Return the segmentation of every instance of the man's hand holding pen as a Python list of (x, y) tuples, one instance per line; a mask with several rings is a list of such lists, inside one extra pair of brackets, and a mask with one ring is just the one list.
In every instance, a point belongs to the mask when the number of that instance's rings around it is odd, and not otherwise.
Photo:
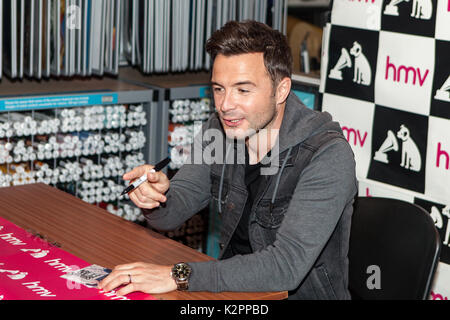
[[(140, 262), (116, 266), (110, 274), (103, 280), (99, 283), (98, 288), (107, 291), (112, 290), (123, 285), (124, 287), (117, 292), (118, 295), (124, 295), (136, 291), (141, 291), (147, 293), (163, 293), (176, 290), (177, 286), (174, 280), (171, 276), (171, 270), (172, 266), (167, 266), (157, 265)], [(130, 191), (124, 190), (138, 207), (146, 209), (152, 209), (158, 207), (167, 200), (165, 194), (169, 188), (170, 183), (168, 178), (161, 170), (168, 162), (166, 158), (155, 166), (149, 165), (142, 165), (123, 175), (123, 179), (130, 181)], [(142, 179), (137, 186), (131, 187), (132, 183), (140, 179)], [(145, 182), (142, 182), (144, 176), (148, 177)]]
[(167, 199), (165, 194), (169, 188), (170, 183), (168, 178), (162, 171), (151, 172), (154, 166), (150, 165), (142, 165), (123, 175), (123, 179), (133, 181), (141, 177), (147, 173), (147, 181), (128, 193), (130, 198), (137, 207), (145, 209), (153, 209), (159, 207), (161, 203), (165, 203)]

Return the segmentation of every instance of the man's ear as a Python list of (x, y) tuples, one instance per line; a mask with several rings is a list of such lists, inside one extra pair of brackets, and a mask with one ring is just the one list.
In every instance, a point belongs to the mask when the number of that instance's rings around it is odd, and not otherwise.
[(281, 104), (285, 102), (288, 97), (289, 94), (291, 89), (291, 85), (292, 83), (290, 78), (289, 77), (285, 77), (279, 82), (276, 91), (276, 102), (277, 104)]

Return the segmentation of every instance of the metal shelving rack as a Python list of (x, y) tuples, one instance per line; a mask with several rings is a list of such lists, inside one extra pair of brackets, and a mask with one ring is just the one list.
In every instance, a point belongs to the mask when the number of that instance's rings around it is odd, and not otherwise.
[(146, 87), (157, 92), (158, 110), (157, 119), (161, 119), (158, 125), (158, 131), (162, 133), (159, 140), (155, 140), (156, 145), (154, 151), (158, 153), (155, 162), (168, 156), (168, 126), (170, 121), (169, 114), (170, 103), (175, 100), (186, 99), (194, 99), (210, 97), (209, 72), (156, 75), (146, 76), (141, 73), (138, 69), (128, 67), (120, 68), (119, 79), (128, 83)]
[[(6, 78), (2, 80), (0, 87), (0, 113), (6, 115), (9, 120), (11, 114), (25, 112), (33, 117), (38, 113), (57, 114), (65, 110), (100, 106), (106, 108), (119, 105), (142, 105), (146, 115), (146, 125), (131, 128), (143, 131), (147, 142), (136, 151), (143, 153), (145, 162), (153, 162), (156, 146), (153, 142), (161, 139), (162, 133), (155, 129), (160, 121), (152, 115), (158, 110), (157, 91), (145, 87), (131, 84), (117, 79), (104, 77), (100, 78), (93, 77), (89, 78), (54, 79), (37, 81), (33, 80), (11, 81)], [(100, 153), (91, 157), (98, 160), (98, 165), (102, 164), (102, 157), (118, 156), (120, 160), (127, 152)], [(44, 162), (53, 163), (55, 167), (57, 162), (68, 159), (79, 163), (81, 156), (63, 157), (56, 156), (53, 160), (47, 158)], [(22, 139), (26, 143), (33, 145), (39, 137), (35, 134), (29, 134)], [(115, 129), (103, 129), (108, 134), (113, 130), (120, 134), (127, 129), (121, 125)], [(80, 183), (76, 181), (74, 189), (70, 185), (71, 190), (65, 190), (78, 196), (77, 187)], [(22, 140), (16, 136), (2, 138), (3, 142)], [(14, 163), (5, 163), (2, 168), (7, 174)], [(121, 176), (117, 175), (110, 179), (117, 180), (118, 184), (123, 183)], [(80, 137), (80, 131), (62, 132)], [(34, 160), (28, 160), (30, 171), (34, 170)], [(56, 137), (60, 132), (56, 132), (46, 136), (52, 135)], [(62, 186), (58, 183), (49, 183), (55, 186)], [(97, 131), (101, 134), (102, 129), (89, 131)], [(120, 199), (113, 203), (119, 205)], [(22, 161), (25, 165), (27, 161)]]

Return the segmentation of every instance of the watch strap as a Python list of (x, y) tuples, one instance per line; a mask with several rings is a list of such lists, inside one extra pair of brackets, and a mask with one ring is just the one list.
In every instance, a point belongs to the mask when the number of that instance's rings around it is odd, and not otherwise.
[(176, 279), (177, 289), (177, 290), (184, 291), (188, 290), (189, 286), (189, 282), (186, 278), (186, 280), (182, 280)]

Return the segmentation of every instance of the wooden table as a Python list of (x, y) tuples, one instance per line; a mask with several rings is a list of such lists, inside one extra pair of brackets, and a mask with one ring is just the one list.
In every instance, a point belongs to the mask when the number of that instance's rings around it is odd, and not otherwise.
[[(62, 249), (73, 254), (89, 263), (111, 268), (117, 265), (139, 261), (167, 265), (173, 264), (181, 261), (206, 261), (214, 259), (208, 256), (141, 226), (110, 214), (105, 210), (84, 202), (69, 194), (44, 184), (28, 185), (4, 188), (0, 188), (0, 216), (28, 231), (36, 232), (43, 236), (50, 241), (59, 243)], [(165, 294), (153, 294), (158, 299), (214, 300), (219, 299), (223, 300), (234, 299), (246, 300), (283, 299), (287, 298), (287, 292), (260, 292), (256, 293), (232, 292), (215, 293), (203, 292), (181, 292), (175, 291)]]

